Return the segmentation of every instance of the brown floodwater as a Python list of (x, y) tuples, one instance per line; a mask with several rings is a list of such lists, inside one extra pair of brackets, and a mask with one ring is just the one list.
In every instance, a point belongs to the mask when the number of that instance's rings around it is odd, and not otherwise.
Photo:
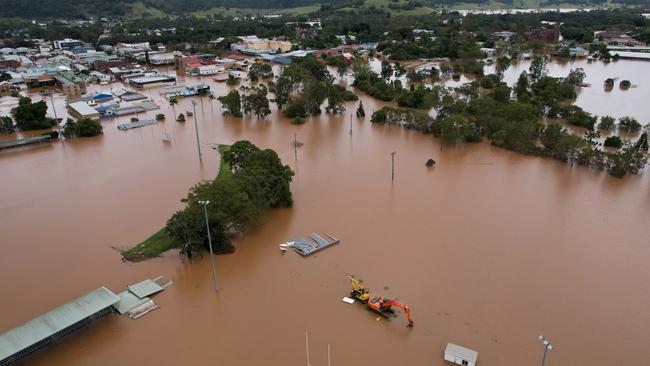
[[(175, 284), (154, 298), (161, 308), (137, 320), (113, 315), (25, 360), (28, 365), (200, 365), (302, 365), (306, 363), (304, 338), (309, 331), (311, 365), (326, 365), (327, 344), (332, 348), (332, 365), (443, 365), (442, 354), (447, 341), (478, 350), (480, 366), (538, 364), (543, 350), (536, 336), (544, 333), (557, 347), (548, 356), (547, 365), (647, 365), (650, 322), (650, 265), (650, 181), (647, 174), (617, 179), (590, 169), (510, 152), (482, 143), (457, 148), (443, 147), (429, 135), (369, 123), (370, 113), (382, 104), (363, 96), (368, 118), (352, 120), (353, 134), (349, 135), (350, 115), (314, 117), (296, 127), (275, 111), (267, 120), (223, 118), (217, 102), (196, 105), (204, 159), (198, 163), (193, 118), (184, 124), (174, 122), (171, 110), (154, 90), (150, 95), (162, 105), (168, 121), (122, 133), (115, 126), (129, 117), (103, 122), (105, 135), (0, 153), (1, 185), (0, 328), (2, 332), (104, 284), (116, 293), (131, 283), (159, 275), (169, 276)], [(163, 226), (191, 185), (214, 176), (219, 160), (207, 143), (230, 143), (246, 138), (259, 146), (272, 148), (297, 172), (292, 186), (295, 207), (268, 211), (261, 224), (236, 243), (236, 254), (217, 257), (221, 292), (213, 292), (208, 256), (190, 261), (173, 252), (142, 263), (123, 263), (116, 248), (130, 247)], [(407, 330), (405, 317), (378, 321), (359, 304), (347, 305), (340, 300), (351, 289), (345, 274), (359, 275), (375, 293), (398, 298), (411, 306), (416, 326)], [(615, 89), (606, 99), (643, 121), (650, 119), (644, 103), (622, 102), (650, 84), (647, 64), (621, 62), (607, 66), (607, 75), (588, 76), (597, 80), (633, 72), (639, 88), (624, 92)], [(340, 237), (341, 244), (307, 258), (278, 250), (278, 243), (316, 231)], [(614, 114), (615, 105), (600, 105), (599, 84), (579, 96), (578, 104)], [(395, 182), (391, 182), (390, 151), (396, 151)], [(304, 143), (295, 156), (291, 141), (295, 135)], [(190, 98), (176, 106), (176, 113), (191, 109)], [(163, 130), (173, 135), (171, 144), (159, 140)], [(218, 96), (228, 87), (210, 82)], [(423, 165), (430, 157), (438, 162), (431, 170)], [(601, 66), (583, 64), (588, 75)], [(58, 113), (63, 116), (62, 97), (57, 95)]]

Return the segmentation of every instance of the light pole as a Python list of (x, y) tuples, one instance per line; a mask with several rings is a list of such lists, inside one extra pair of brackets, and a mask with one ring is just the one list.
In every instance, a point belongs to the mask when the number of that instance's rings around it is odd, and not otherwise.
[(210, 201), (198, 201), (204, 207), (204, 211), (207, 231), (209, 243), (210, 256), (211, 260), (211, 265), (213, 273), (214, 281), (214, 288), (218, 293), (218, 280), (213, 250), (209, 225), (207, 211), (207, 206)]
[(541, 334), (538, 338), (542, 343), (544, 346), (544, 350), (543, 357), (541, 362), (541, 366), (544, 366), (546, 357), (548, 351), (553, 350), (553, 346), (550, 341), (550, 340), (545, 337), (542, 335)]
[(390, 153), (392, 161), (391, 177), (391, 181), (394, 181), (394, 157), (396, 153), (396, 151), (394, 151)]
[(194, 112), (193, 117), (195, 125), (196, 136), (198, 153), (199, 159), (201, 163), (202, 161), (202, 155), (200, 146), (199, 135), (198, 127), (197, 122), (197, 117), (195, 107), (196, 104), (195, 101), (192, 101), (193, 110)]

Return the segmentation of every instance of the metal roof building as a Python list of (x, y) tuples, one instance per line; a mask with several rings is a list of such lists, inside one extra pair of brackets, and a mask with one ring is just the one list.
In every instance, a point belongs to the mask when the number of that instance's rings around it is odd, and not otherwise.
[(613, 51), (609, 53), (613, 56), (617, 56), (616, 55), (621, 58), (628, 59), (649, 60), (650, 60), (650, 53), (642, 52), (638, 52), (618, 51)]
[(112, 306), (120, 301), (119, 297), (105, 287), (101, 287), (71, 302), (42, 315), (0, 335), (0, 366), (8, 365), (46, 346), (112, 312)]

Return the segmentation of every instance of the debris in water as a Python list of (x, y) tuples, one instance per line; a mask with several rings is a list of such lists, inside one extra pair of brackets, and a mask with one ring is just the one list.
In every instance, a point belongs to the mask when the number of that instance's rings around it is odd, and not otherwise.
[(282, 251), (286, 251), (288, 249), (292, 249), (303, 256), (307, 256), (327, 247), (337, 244), (341, 241), (340, 240), (328, 234), (325, 235), (331, 239), (328, 241), (324, 239), (316, 233), (309, 234), (309, 239), (299, 238), (288, 241), (279, 245), (279, 246)]

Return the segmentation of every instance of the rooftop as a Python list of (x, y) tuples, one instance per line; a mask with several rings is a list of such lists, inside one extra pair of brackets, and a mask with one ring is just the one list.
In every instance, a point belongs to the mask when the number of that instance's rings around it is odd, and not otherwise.
[(51, 311), (29, 321), (0, 335), (0, 360), (7, 358), (24, 349), (55, 334), (96, 313), (118, 302), (120, 298), (105, 287), (101, 287), (95, 290)]

